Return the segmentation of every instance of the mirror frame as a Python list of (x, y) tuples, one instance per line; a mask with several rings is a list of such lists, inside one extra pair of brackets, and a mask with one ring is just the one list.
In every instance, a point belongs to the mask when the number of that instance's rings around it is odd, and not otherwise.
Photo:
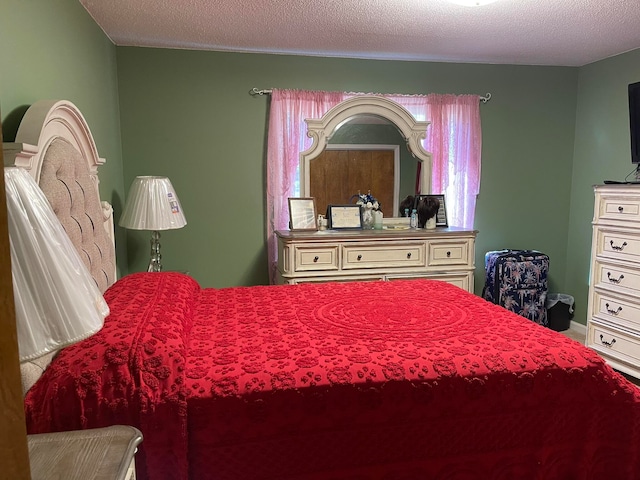
[(360, 95), (344, 100), (330, 109), (319, 119), (304, 119), (307, 126), (307, 136), (313, 140), (311, 146), (300, 154), (300, 177), (301, 197), (310, 197), (310, 181), (309, 174), (310, 162), (321, 154), (325, 149), (331, 137), (337, 129), (354, 116), (363, 114), (380, 116), (393, 123), (399, 130), (407, 143), (408, 149), (415, 158), (422, 163), (421, 174), (421, 189), (420, 194), (430, 194), (432, 165), (431, 154), (423, 148), (422, 141), (425, 137), (427, 128), (431, 122), (425, 121), (417, 121), (409, 111), (399, 104), (382, 96), (372, 95)]

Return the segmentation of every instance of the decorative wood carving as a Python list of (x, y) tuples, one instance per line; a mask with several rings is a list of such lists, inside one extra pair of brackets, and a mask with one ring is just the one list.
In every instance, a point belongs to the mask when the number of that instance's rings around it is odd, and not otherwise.
[[(65, 100), (41, 100), (33, 104), (26, 112), (17, 131), (15, 143), (3, 143), (3, 148), (5, 160), (4, 165), (13, 165), (25, 168), (32, 176), (38, 182), (47, 149), (56, 138), (63, 138), (73, 145), (87, 162), (90, 176), (92, 180), (99, 198), (99, 189), (98, 166), (105, 164), (105, 159), (99, 157), (96, 145), (88, 125), (82, 114), (74, 104)], [(101, 204), (104, 222), (104, 226), (115, 249), (115, 238), (112, 206), (104, 200)], [(118, 278), (115, 269), (112, 278)]]

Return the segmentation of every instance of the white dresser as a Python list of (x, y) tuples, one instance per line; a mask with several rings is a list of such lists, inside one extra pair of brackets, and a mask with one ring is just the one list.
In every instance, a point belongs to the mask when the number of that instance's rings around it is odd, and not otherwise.
[(594, 187), (595, 199), (591, 261), (591, 278), (589, 292), (586, 344), (602, 355), (612, 367), (640, 379), (640, 185), (606, 185)]
[(290, 283), (367, 280), (391, 280), (403, 278), (432, 278), (446, 281), (473, 293), (474, 288), (475, 250), (476, 231), (453, 228), (394, 230), (331, 230), (308, 232), (277, 231), (278, 245), (278, 283)]

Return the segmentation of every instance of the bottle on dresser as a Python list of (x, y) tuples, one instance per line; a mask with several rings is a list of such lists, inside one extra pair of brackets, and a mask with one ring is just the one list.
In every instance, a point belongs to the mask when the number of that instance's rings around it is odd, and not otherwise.
[(416, 209), (413, 209), (411, 214), (410, 221), (410, 228), (417, 228), (418, 224), (418, 220), (417, 211)]

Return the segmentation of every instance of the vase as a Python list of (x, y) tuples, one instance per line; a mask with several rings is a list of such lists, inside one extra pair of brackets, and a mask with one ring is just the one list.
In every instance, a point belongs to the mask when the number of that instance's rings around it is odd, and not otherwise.
[(383, 227), (383, 214), (381, 211), (377, 210), (373, 212), (374, 223), (373, 228), (377, 230), (381, 230)]
[(362, 228), (365, 229), (373, 229), (374, 225), (373, 207), (365, 207), (363, 208), (362, 217)]

